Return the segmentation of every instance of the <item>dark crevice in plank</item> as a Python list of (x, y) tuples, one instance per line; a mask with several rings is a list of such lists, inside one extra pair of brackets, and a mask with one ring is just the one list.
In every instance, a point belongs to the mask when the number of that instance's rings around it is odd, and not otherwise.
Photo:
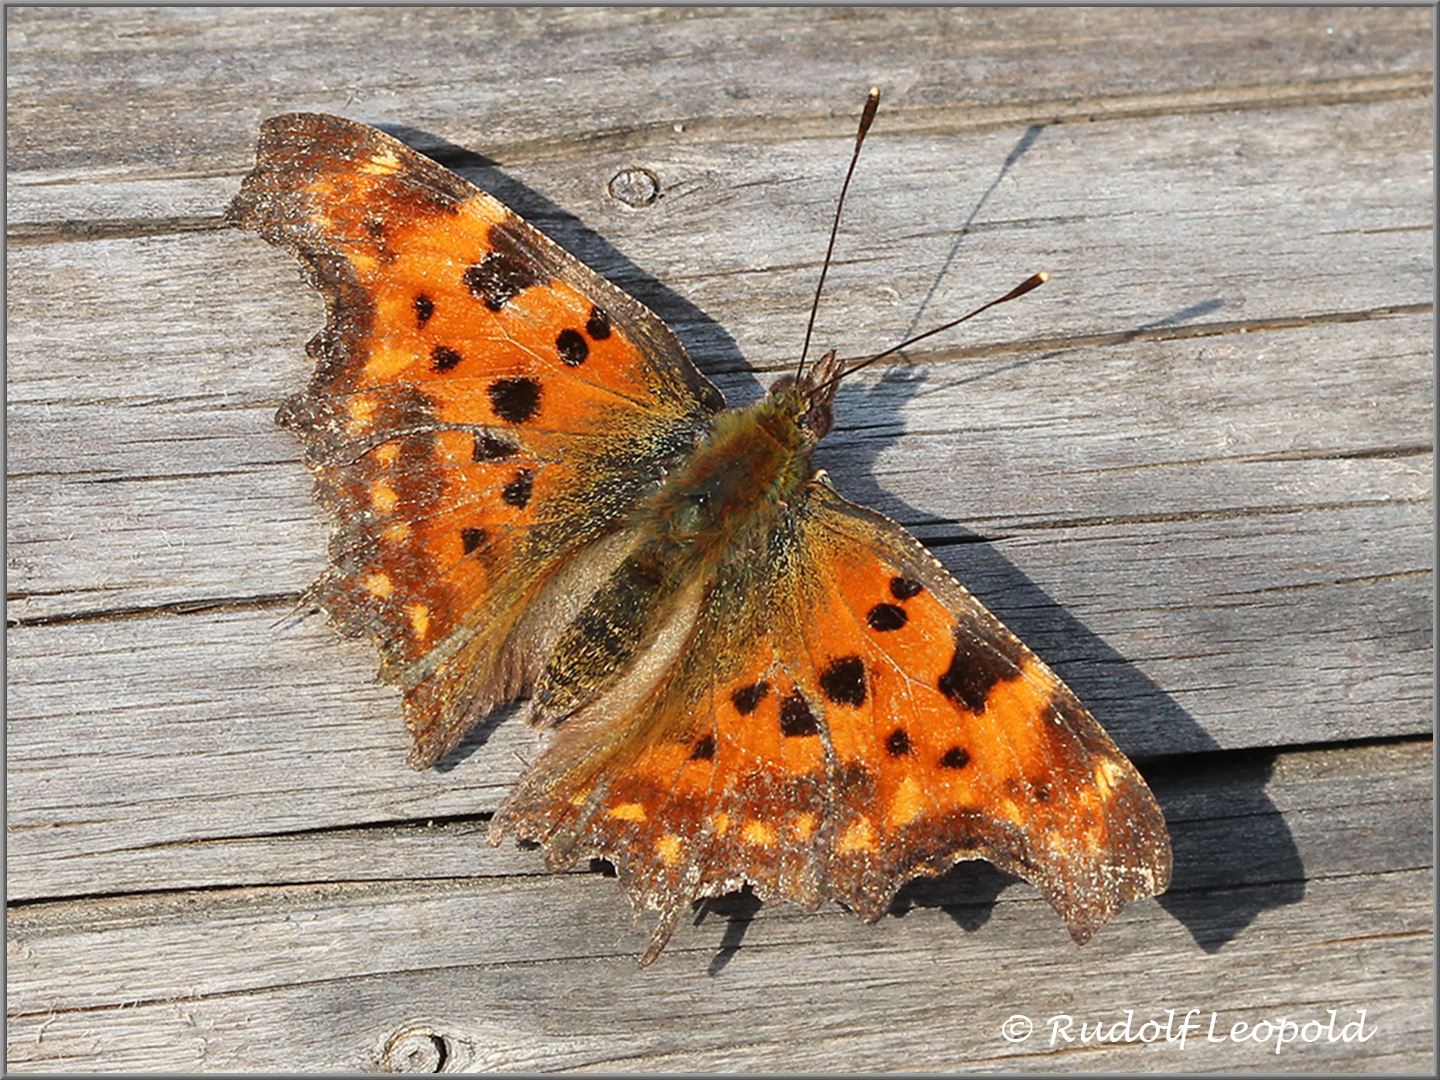
[[(258, 610), (280, 607), (299, 608), (304, 602), (303, 593), (269, 593), (243, 597), (202, 599), (161, 604), (59, 613), (40, 616), (7, 618), (7, 628), (21, 628), (60, 625), (81, 622), (111, 621), (148, 617), (156, 615), (183, 615), (229, 611)], [(32, 594), (25, 593), (7, 594), (7, 602), (28, 600)], [(59, 595), (53, 593), (32, 595)]]
[[(1121, 474), (1149, 469), (1275, 462), (1362, 460), (1395, 460), (1432, 454), (1435, 448), (1431, 442), (1408, 442), (1399, 444), (1358, 447), (1297, 449), (1248, 454), (1220, 455), (1132, 463), (1110, 466), (1088, 467), (1082, 471), (1088, 475)], [(844, 433), (852, 443), (869, 439), (888, 441), (904, 434), (918, 434), (906, 431), (902, 424), (887, 420), (867, 421), (836, 423), (835, 431)], [(276, 462), (288, 465), (292, 462)]]
[[(1382, 574), (1341, 577), (1248, 589), (1235, 589), (1231, 595), (1248, 598), (1273, 594), (1283, 595), (1303, 591), (1433, 577), (1433, 567), (1418, 567), (1410, 570), (1394, 571)], [(1243, 610), (1252, 606), (1251, 599), (1224, 601), (1211, 597), (1202, 602), (1146, 605), (1134, 605), (1129, 608), (1133, 612), (1168, 614), (1183, 612), (1208, 612), (1228, 610)], [(1210, 658), (1228, 655), (1225, 651), (1210, 652), (1172, 652), (1149, 658), (1168, 660)], [(1097, 659), (1091, 661), (1096, 664), (1126, 663), (1122, 660)]]
[[(81, 483), (94, 484), (128, 483), (135, 482), (168, 482), (180, 480), (207, 480), (222, 476), (233, 475), (251, 475), (258, 466), (277, 463), (246, 463), (239, 468), (181, 473), (108, 475), (92, 475), (80, 480)], [(73, 477), (83, 474), (67, 474)], [(294, 464), (297, 462), (286, 462), (282, 464)]]
[[(231, 898), (239, 902), (257, 894), (272, 896), (321, 889), (331, 893), (353, 890), (371, 892), (399, 885), (415, 886), (430, 889), (464, 887), (486, 879), (473, 876), (458, 876), (447, 878), (374, 878), (307, 880), (288, 882), (249, 883), (240, 881), (214, 884), (151, 888), (146, 890), (77, 892), (54, 897), (33, 897), (6, 900), (6, 911), (21, 912), (50, 905), (101, 904), (120, 902), (150, 907), (163, 906), (191, 907), (188, 897), (204, 894)], [(539, 871), (532, 875), (509, 873), (495, 876), (509, 878), (551, 876), (550, 871)], [(316, 832), (354, 832), (356, 827), (334, 830), (312, 830)], [(185, 841), (167, 845), (145, 845), (149, 847), (184, 847)], [(277, 834), (268, 836), (292, 836), (301, 834)], [(206, 843), (224, 843), (221, 839)]]
[[(201, 471), (153, 474), (133, 473), (117, 474), (96, 469), (63, 471), (53, 470), (37, 470), (7, 474), (7, 481), (14, 482), (26, 480), (51, 480), (72, 481), (78, 484), (103, 484), (145, 482), (167, 482), (179, 480), (206, 480), (227, 476), (249, 476), (259, 469), (274, 467), (293, 467), (300, 464), (300, 458), (282, 458), (278, 459), (258, 459), (245, 461), (233, 468)], [(151, 440), (151, 444), (163, 446), (180, 446), (200, 440), (175, 439), (171, 440)], [(130, 446), (143, 445), (139, 440), (132, 440)]]
[(1429, 499), (1380, 499), (1298, 505), (1258, 505), (1211, 510), (1202, 510), (1155, 514), (1107, 515), (1044, 520), (1011, 524), (1006, 533), (988, 534), (948, 534), (916, 529), (917, 535), (923, 531), (922, 538), (927, 545), (962, 544), (992, 544), (1010, 539), (1013, 533), (1058, 529), (1078, 529), (1122, 525), (1178, 523), (1334, 512), (1355, 509), (1429, 504)]
[(1234, 749), (1221, 749), (1146, 757), (1137, 755), (1133, 759), (1138, 766), (1142, 766), (1147, 780), (1164, 782), (1179, 776), (1211, 776), (1221, 769), (1243, 769), (1258, 763), (1266, 763), (1282, 755), (1372, 749), (1394, 746), (1423, 746), (1433, 743), (1433, 734), (1406, 734), (1356, 739), (1280, 744), (1271, 746)]
[(46, 222), (25, 222), (8, 225), (6, 232), (7, 242), (16, 246), (139, 238), (186, 233), (219, 231), (229, 227), (220, 214), (149, 218), (119, 219), (75, 219)]
[(1303, 583), (1297, 583), (1246, 590), (1240, 590), (1239, 595), (1262, 595), (1270, 593), (1287, 593), (1304, 590), (1355, 585), (1374, 584), (1411, 578), (1428, 578), (1433, 576), (1433, 567), (1424, 567), (1405, 571), (1398, 571), (1384, 574), (1355, 576)]
[(1431, 454), (1434, 450), (1433, 444), (1427, 441), (1394, 445), (1351, 448), (1322, 448), (1278, 451), (1237, 455), (1219, 455), (1186, 459), (1175, 459), (1131, 464), (1086, 470), (1093, 473), (1128, 472), (1157, 468), (1189, 467), (1198, 465), (1340, 460), (1400, 459)]
[[(97, 924), (118, 919), (147, 919), (190, 911), (198, 907), (193, 898), (204, 895), (211, 912), (251, 908), (258, 902), (282, 902), (293, 897), (313, 900), (319, 897), (355, 899), (376, 895), (393, 896), (397, 886), (404, 886), (411, 894), (438, 894), (475, 889), (477, 882), (525, 878), (547, 878), (556, 876), (547, 870), (531, 874), (507, 874), (490, 877), (458, 876), (417, 879), (403, 878), (354, 878), (254, 884), (231, 882), (217, 884), (154, 888), (142, 891), (77, 893), (55, 898), (30, 898), (6, 901), (7, 913), (17, 916), (8, 929), (34, 930), (57, 925), (72, 929), (81, 924)], [(87, 903), (104, 909), (96, 913), (79, 910)]]
[[(128, 848), (133, 851), (207, 846), (237, 842), (276, 839), (290, 840), (307, 836), (330, 836), (359, 834), (382, 831), (422, 831), (452, 825), (472, 825), (487, 824), (494, 816), (493, 810), (465, 814), (429, 815), (421, 819), (393, 818), (354, 823), (341, 826), (325, 826), (288, 830), (279, 830), (222, 837), (165, 841)], [(117, 893), (109, 895), (116, 896), (129, 894)]]
[(1413, 940), (1419, 938), (1427, 938), (1433, 936), (1433, 930), (1418, 930), (1415, 931), (1368, 934), (1342, 938), (1328, 939), (1305, 943), (1302, 947), (1308, 949), (1332, 947), (1338, 945), (1356, 945), (1379, 941), (1400, 940)]

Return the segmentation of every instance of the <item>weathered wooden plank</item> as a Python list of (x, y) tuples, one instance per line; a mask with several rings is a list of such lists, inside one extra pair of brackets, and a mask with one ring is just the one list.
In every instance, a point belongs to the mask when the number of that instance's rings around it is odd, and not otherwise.
[[(1308, 315), (1428, 300), (1430, 163), (1426, 98), (1404, 97), (1365, 103), (1225, 114), (1220, 117), (1164, 116), (1079, 125), (1014, 124), (996, 131), (968, 132), (960, 125), (918, 136), (876, 128), (857, 178), (825, 312), (835, 344), (862, 354), (857, 329), (893, 337), (1043, 265), (1055, 274), (1052, 286), (989, 323), (1065, 335), (1185, 321)], [(599, 155), (582, 146), (562, 160), (521, 164), (504, 170), (462, 167), (586, 259), (651, 302), (712, 362), (734, 367), (736, 344), (692, 329), (700, 310), (734, 335), (740, 350), (763, 368), (789, 362), (812, 288), (847, 150), (846, 125), (837, 119), (828, 139), (743, 131), (727, 143), (690, 145), (681, 134), (631, 155)], [(120, 339), (91, 338), (92, 358), (142, 351), (144, 342), (168, 331), (171, 319), (147, 320), (152, 306), (174, 318), (205, 308), (228, 323), (181, 325), (207, 344), (236, 317), (274, 323), (276, 290), (294, 291), (284, 257), (230, 233), (217, 252), (206, 235), (116, 237), (95, 250), (107, 257), (87, 264), (66, 247), (34, 242), (76, 236), (73, 220), (116, 214), (136, 231), (174, 228), (153, 182), (94, 181), (57, 186), (12, 172), (11, 229), (22, 242), (12, 279), (40, 284), (57, 277), (74, 302), (105, 305), (89, 315), (122, 322)], [(657, 173), (663, 196), (638, 210), (608, 195), (607, 181), (621, 169), (638, 166)], [(227, 194), (211, 178), (174, 186), (174, 217), (188, 221), (207, 208), (216, 225)], [(44, 304), (55, 295), (39, 287), (17, 314), (28, 338), (52, 348), (64, 325)], [(133, 261), (137, 309), (116, 311), (113, 300)], [(179, 312), (167, 290), (196, 292), (188, 308)], [(1394, 261), (1390, 274), (1367, 273), (1358, 262)], [(221, 261), (237, 267), (232, 278), (213, 273)], [(1382, 162), (1390, 182), (1371, 182)]]
[(1360, 92), (1367, 78), (1413, 76), (1420, 87), (1430, 70), (1432, 13), (1426, 9), (1382, 13), (1367, 8), (1241, 9), (1222, 17), (1200, 10), (886, 9), (703, 10), (327, 9), (63, 13), (9, 8), (8, 161), (14, 170), (96, 169), (95, 147), (105, 148), (105, 167), (141, 171), (211, 170), (217, 154), (234, 166), (249, 156), (248, 132), (261, 116), (298, 107), (330, 112), (359, 101), (389, 119), (424, 127), (441, 117), (465, 118), (465, 131), (440, 133), (470, 143), (473, 133), (533, 154), (609, 136), (616, 143), (679, 123), (696, 133), (725, 138), (739, 124), (812, 121), (827, 126), (837, 109), (835, 87), (857, 94), (879, 77), (926, 110), (916, 120), (954, 111), (1053, 103), (1080, 117), (1101, 111), (1101, 95), (1113, 94), (1132, 115), (1169, 93), (1198, 97), (1229, 91), (1236, 99), (1324, 100), (1327, 92)]
[[(1425, 743), (1280, 754), (1274, 763), (1217, 757), (1205, 776), (1156, 775), (1176, 836), (1177, 884), (1164, 903), (1132, 906), (1084, 951), (1072, 947), (1034, 892), (973, 865), (901, 896), (904, 915), (867, 928), (832, 907), (810, 916), (787, 907), (736, 910), (682, 933), (651, 975), (633, 971), (645, 928), (629, 926), (615, 885), (594, 875), (485, 878), (490, 852), (464, 831), (428, 830), (474, 878), (300, 886), (33, 905), (12, 909), (9, 920), (12, 1068), (67, 1063), (73, 1068), (276, 1066), (283, 1052), (292, 1068), (362, 1068), (395, 1031), (422, 1022), (488, 1067), (781, 1068), (922, 1068), (961, 1062), (1066, 1068), (1181, 1061), (1189, 1068), (1260, 1067), (1275, 1048), (1227, 1043), (1118, 1048), (1079, 1057), (1000, 1040), (997, 1026), (1015, 1011), (1043, 1020), (1062, 1011), (1122, 1022), (1129, 1007), (1142, 1019), (1191, 1008), (1225, 1013), (1225, 1025), (1286, 1016), (1325, 1021), (1325, 1009), (1366, 1009), (1375, 1042), (1296, 1045), (1280, 1063), (1290, 1067), (1409, 1061), (1428, 1050), (1430, 749)], [(414, 871), (395, 835), (381, 830), (373, 840), (406, 876)], [(345, 835), (310, 837), (345, 862)], [(1385, 949), (1384, 965), (1355, 961), (1376, 947)], [(1217, 828), (1217, 799), (1229, 810), (1228, 829)], [(334, 1026), (318, 1036), (324, 1003)], [(585, 994), (571, 990), (582, 968)]]
[[(171, 861), (169, 844), (367, 822), (391, 822), (492, 810), (534, 752), (535, 740), (519, 723), (501, 724), (476, 753), (443, 772), (411, 773), (403, 764), (405, 746), (395, 691), (371, 684), (374, 657), (364, 643), (341, 643), (317, 620), (279, 629), (272, 609), (12, 629), (9, 640), (10, 896), (18, 898), (93, 891), (93, 880), (120, 877), (141, 886), (147, 874), (189, 873), (185, 861)], [(1147, 755), (1428, 732), (1431, 689), (1427, 604), (1415, 586), (1427, 543), (1426, 523), (1407, 513), (1413, 571), (1399, 578), (1320, 561), (1317, 547), (1300, 547), (1289, 582), (1274, 581), (1257, 595), (1242, 570), (1256, 552), (1280, 550), (1298, 533), (1293, 522), (1238, 531), (1235, 522), (1196, 523), (1197, 548), (1188, 565), (1218, 564), (1199, 589), (1177, 592), (1172, 581), (1158, 611), (1110, 595), (1102, 559), (1073, 554), (1074, 540), (1032, 549), (1068, 562), (1038, 561), (1034, 576), (1067, 580), (1061, 609), (1008, 559), (975, 544), (940, 550), (985, 601), (1056, 665), (1130, 753)], [(1119, 537), (1146, 548), (1174, 527), (1122, 526)], [(1324, 512), (1307, 532), (1322, 539), (1334, 535), (1335, 512)], [(1355, 531), (1384, 536), (1384, 511), (1377, 511)], [(1267, 610), (1263, 638), (1253, 628)]]
[[(900, 369), (861, 380), (841, 395), (839, 428), (817, 458), (842, 490), (929, 536), (944, 535), (950, 522), (991, 538), (1117, 520), (1179, 521), (1218, 513), (1239, 517), (1429, 501), (1429, 316), (1271, 331), (1258, 357), (1256, 335), (1091, 348), (1015, 363), (1003, 357)], [(296, 592), (317, 572), (325, 530), (291, 436), (272, 427), (269, 405), (230, 405), (219, 392), (165, 402), (157, 391), (127, 404), (12, 403), (9, 552), (11, 620)], [(1375, 367), (1365, 396), (1354, 393), (1357, 368)], [(1241, 378), (1255, 385), (1243, 395), (1229, 388)], [(1373, 538), (1355, 556), (1376, 558)], [(1203, 400), (1209, 413), (1186, 419)]]

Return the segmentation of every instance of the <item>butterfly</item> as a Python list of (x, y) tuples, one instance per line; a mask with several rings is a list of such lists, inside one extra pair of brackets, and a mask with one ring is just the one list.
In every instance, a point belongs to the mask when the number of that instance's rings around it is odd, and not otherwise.
[(309, 388), (283, 405), (277, 421), (299, 433), (320, 501), (335, 521), (328, 567), (306, 596), (346, 635), (373, 639), (382, 657), (381, 678), (400, 686), (415, 768), (435, 765), (502, 704), (528, 697), (528, 721), (551, 736), (492, 820), (489, 838), (538, 842), (554, 869), (594, 856), (611, 861), (634, 904), (661, 914), (643, 965), (660, 954), (687, 905), (745, 887), (813, 909), (834, 899), (868, 922), (880, 919), (905, 881), (978, 858), (1035, 885), (1083, 944), (1125, 903), (1166, 889), (1172, 862), (1164, 818), (1141, 776), (1063, 682), (894, 521), (843, 498), (810, 458), (829, 426), (842, 367), (834, 352), (778, 382), (754, 405), (731, 409), (658, 316), (470, 183), (375, 128), (329, 115), (287, 114), (263, 122), (254, 170), (245, 178), (227, 219), (292, 253), (329, 305), (326, 325), (307, 347), (317, 366)]

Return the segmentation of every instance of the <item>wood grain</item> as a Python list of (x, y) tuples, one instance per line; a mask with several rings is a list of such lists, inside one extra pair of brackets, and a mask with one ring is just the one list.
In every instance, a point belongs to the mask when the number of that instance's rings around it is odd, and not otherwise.
[[(1397, 1072), (1432, 1068), (1433, 13), (1429, 8), (1077, 9), (7, 9), (7, 857), (9, 1066), (17, 1071), (92, 1070), (1356, 1069)], [(733, 402), (748, 400), (793, 362), (865, 86), (887, 95), (851, 192), (816, 338), (857, 359), (964, 311), (1044, 267), (1046, 288), (853, 380), (819, 459), (841, 491), (902, 521), (1073, 686), (1153, 781), (1173, 830), (1178, 870), (1169, 895), (1129, 909), (1082, 951), (1033, 891), (974, 863), (903, 892), (895, 917), (868, 928), (834, 907), (811, 916), (732, 898), (706, 909), (647, 973), (633, 968), (647, 933), (601, 873), (544, 874), (535, 853), (485, 844), (485, 823), (538, 744), (521, 725), (501, 723), (442, 770), (408, 771), (395, 691), (374, 684), (372, 650), (287, 614), (325, 558), (325, 530), (295, 444), (271, 416), (308, 376), (303, 347), (323, 316), (285, 256), (221, 225), (264, 116), (293, 109), (332, 111), (385, 126), (497, 195), (663, 315)], [(1046, 1017), (1109, 1023), (1194, 1008), (1222, 1023), (1366, 1017), (1372, 1039), (1286, 1045), (1211, 1041), (1051, 1047)], [(609, 195), (611, 177), (635, 167), (656, 175), (662, 197), (638, 209)], [(998, 1033), (1015, 1012), (1040, 1025), (1023, 1044)]]

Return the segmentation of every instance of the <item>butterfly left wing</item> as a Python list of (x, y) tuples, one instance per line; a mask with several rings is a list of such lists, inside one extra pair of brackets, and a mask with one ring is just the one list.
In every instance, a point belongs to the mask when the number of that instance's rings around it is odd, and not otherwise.
[(310, 388), (283, 407), (278, 419), (301, 434), (320, 498), (336, 522), (329, 567), (310, 592), (344, 633), (372, 638), (382, 653), (382, 676), (405, 687), (406, 722), (415, 737), (412, 765), (431, 765), (496, 705), (526, 691), (546, 639), (623, 553), (623, 518), (674, 457), (687, 451), (723, 401), (660, 318), (563, 250), (489, 195), (375, 128), (333, 116), (289, 113), (263, 123), (255, 166), (230, 210), (229, 220), (294, 253), (327, 301), (328, 323), (307, 349), (319, 361)]
[(599, 702), (566, 721), (494, 821), (493, 839), (508, 831), (543, 843), (556, 864), (595, 854), (614, 861), (632, 899), (663, 914), (646, 961), (656, 956), (688, 902), (751, 884), (762, 898), (786, 898), (812, 908), (825, 898), (838, 900), (869, 921), (883, 916), (900, 885), (915, 876), (939, 874), (958, 861), (981, 858), (1036, 885), (1083, 943), (1127, 901), (1164, 891), (1172, 861), (1163, 816), (1140, 775), (1063, 683), (899, 526), (811, 480), (758, 551), (742, 551), (719, 567), (691, 637), (668, 672), (640, 702)]

